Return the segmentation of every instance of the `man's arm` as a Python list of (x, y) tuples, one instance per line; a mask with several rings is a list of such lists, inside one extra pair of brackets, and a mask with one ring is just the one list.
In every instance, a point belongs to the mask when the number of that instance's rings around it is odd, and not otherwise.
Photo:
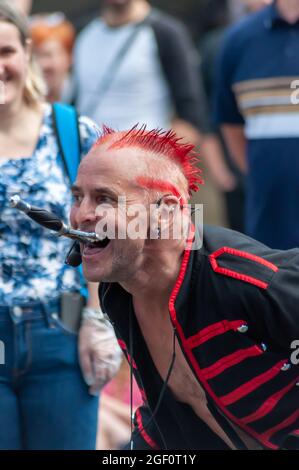
[(285, 250), (279, 250), (271, 249), (245, 235), (222, 228), (205, 227), (205, 245), (210, 253), (208, 264), (209, 268), (213, 273), (211, 278), (214, 285), (213, 298), (219, 308), (223, 308), (223, 313), (226, 318), (231, 310), (230, 305), (234, 305), (238, 315), (244, 315), (244, 321), (248, 321), (249, 325), (254, 337), (274, 345), (276, 349), (288, 351), (292, 342), (299, 339), (299, 291), (298, 287), (299, 275), (299, 249)]
[(247, 173), (247, 169), (246, 148), (247, 142), (244, 133), (244, 126), (242, 125), (229, 124), (223, 123), (221, 126), (221, 131), (224, 139), (229, 151), (230, 155), (242, 173)]
[(225, 37), (220, 51), (217, 60), (215, 72), (215, 87), (213, 99), (213, 121), (215, 126), (220, 128), (231, 156), (234, 160), (240, 170), (244, 173), (247, 171), (246, 152), (246, 139), (244, 133), (244, 119), (238, 106), (237, 100), (233, 90), (233, 86), (236, 79), (234, 75), (236, 73), (238, 57), (240, 53), (235, 50), (236, 44), (238, 44), (238, 37), (229, 30)]
[(204, 40), (199, 42), (199, 48), (201, 57), (200, 72), (202, 79), (203, 88), (206, 96), (207, 110), (205, 117), (206, 126), (208, 130), (204, 137), (201, 154), (204, 159), (212, 179), (220, 191), (228, 192), (233, 190), (238, 184), (236, 177), (230, 168), (226, 159), (223, 146), (219, 134), (219, 127), (214, 125), (212, 113), (212, 100), (215, 86), (215, 74), (216, 58), (223, 36), (222, 30), (209, 33), (205, 36)]
[(211, 134), (205, 135), (202, 146), (202, 157), (205, 161), (207, 167), (212, 178), (218, 189), (222, 191), (231, 191), (235, 188), (237, 183), (236, 178), (229, 168), (225, 160), (225, 159), (218, 135), (210, 133)]
[(149, 20), (155, 34), (162, 66), (164, 72), (171, 92), (175, 109), (175, 115), (173, 123), (173, 127), (180, 134), (184, 133), (185, 137), (190, 136), (193, 143), (198, 143), (200, 136), (200, 131), (204, 129), (205, 98), (199, 77), (198, 56), (197, 52), (186, 29), (183, 24), (173, 18), (159, 12), (153, 10)]
[(282, 252), (278, 252), (282, 258), (282, 262), (277, 264), (278, 270), (274, 275), (267, 289), (260, 292), (259, 302), (260, 302), (259, 314), (264, 325), (274, 343), (291, 352), (291, 346), (293, 342), (299, 340), (299, 291), (298, 287), (299, 279), (299, 249)]

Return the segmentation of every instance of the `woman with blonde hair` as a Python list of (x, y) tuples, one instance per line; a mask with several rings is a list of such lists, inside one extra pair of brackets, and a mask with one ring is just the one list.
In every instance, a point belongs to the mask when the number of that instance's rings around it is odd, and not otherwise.
[[(94, 449), (96, 439), (98, 399), (99, 390), (117, 370), (120, 354), (111, 327), (100, 320), (100, 313), (95, 294), (89, 296), (78, 333), (68, 330), (62, 320), (61, 312), (68, 308), (74, 312), (81, 285), (78, 272), (63, 263), (70, 246), (67, 239), (58, 238), (35, 224), (23, 214), (9, 207), (9, 200), (12, 195), (18, 194), (31, 204), (54, 212), (67, 223), (71, 202), (70, 182), (64, 166), (58, 136), (55, 130), (53, 108), (43, 100), (43, 83), (33, 66), (29, 34), (25, 18), (4, 1), (0, 1), (0, 231), (0, 340), (5, 352), (0, 368), (0, 449)], [(98, 131), (93, 123), (85, 117), (79, 117), (78, 125), (83, 158), (98, 137)]]

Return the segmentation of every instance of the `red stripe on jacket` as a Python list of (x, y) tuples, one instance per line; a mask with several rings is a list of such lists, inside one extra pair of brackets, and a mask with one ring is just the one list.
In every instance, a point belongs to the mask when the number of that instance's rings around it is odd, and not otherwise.
[(293, 388), (298, 379), (297, 379), (288, 384), (288, 385), (271, 396), (267, 398), (267, 400), (254, 412), (247, 416), (241, 419), (246, 424), (259, 420), (273, 410), (273, 409), (278, 403), (285, 395), (285, 394)]
[(132, 365), (135, 370), (137, 370), (137, 366), (135, 360), (132, 358), (131, 357), (129, 353), (126, 345), (124, 341), (120, 339), (117, 340), (119, 345), (126, 355), (128, 360), (129, 364), (133, 364)]
[(297, 410), (293, 413), (287, 418), (275, 426), (269, 429), (264, 433), (262, 434), (263, 438), (267, 439), (271, 438), (274, 434), (283, 429), (289, 426), (295, 422), (299, 417), (299, 410)]
[(213, 338), (226, 332), (231, 330), (236, 331), (239, 327), (243, 325), (247, 325), (247, 322), (243, 320), (236, 320), (232, 321), (224, 320), (213, 324), (201, 330), (193, 336), (190, 337), (186, 340), (189, 348), (192, 349), (208, 341)]
[(226, 406), (230, 405), (234, 403), (250, 393), (258, 388), (262, 385), (267, 382), (273, 378), (281, 372), (281, 368), (288, 360), (281, 360), (277, 364), (267, 371), (257, 376), (251, 380), (245, 383), (233, 391), (224, 396), (220, 397), (221, 402)]
[(202, 369), (202, 372), (206, 380), (208, 380), (218, 375), (227, 369), (239, 363), (248, 358), (257, 356), (263, 354), (264, 352), (261, 348), (256, 345), (254, 345), (246, 349), (242, 349), (238, 350), (233, 353), (226, 356), (217, 361), (212, 365), (206, 368)]
[[(278, 446), (270, 442), (245, 424), (228, 410), (219, 399), (202, 375), (202, 371), (189, 346), (188, 341), (185, 337), (182, 328), (177, 319), (175, 304), (176, 298), (179, 292), (185, 276), (190, 256), (190, 249), (186, 249), (183, 258), (178, 278), (170, 297), (169, 302), (169, 310), (171, 319), (173, 324), (176, 328), (183, 347), (183, 349), (191, 364), (200, 382), (219, 407), (227, 417), (250, 435), (256, 438), (260, 442), (261, 442), (270, 449), (278, 449)], [(192, 229), (194, 235), (194, 226), (192, 226), (191, 234), (192, 236)]]
[(218, 257), (225, 253), (243, 258), (260, 264), (270, 269), (275, 272), (278, 272), (278, 267), (264, 259), (258, 256), (239, 250), (227, 247), (223, 247), (208, 256), (213, 270), (218, 273), (252, 284), (263, 289), (267, 289), (269, 284), (254, 277), (243, 274), (242, 273), (225, 268), (218, 265), (217, 260)]
[(137, 424), (139, 431), (141, 435), (145, 441), (151, 448), (155, 449), (159, 449), (158, 445), (156, 443), (149, 435), (146, 431), (143, 426), (141, 413), (139, 409), (137, 409), (136, 414)]

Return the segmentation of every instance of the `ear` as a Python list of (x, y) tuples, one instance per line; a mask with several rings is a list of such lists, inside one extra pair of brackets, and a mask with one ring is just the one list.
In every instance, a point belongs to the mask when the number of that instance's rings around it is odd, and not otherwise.
[(163, 219), (169, 218), (170, 214), (181, 208), (181, 199), (174, 195), (170, 194), (163, 197), (160, 202), (159, 207), (160, 218)]
[(182, 196), (178, 197), (172, 194), (168, 194), (168, 195), (163, 196), (160, 201), (159, 206), (162, 207), (163, 205), (170, 209), (172, 208), (181, 207), (182, 203)]

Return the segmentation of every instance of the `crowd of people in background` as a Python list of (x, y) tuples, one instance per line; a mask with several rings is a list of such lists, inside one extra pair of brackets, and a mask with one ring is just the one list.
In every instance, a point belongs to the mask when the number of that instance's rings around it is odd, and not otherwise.
[[(201, 148), (201, 156), (208, 194), (216, 193), (226, 216), (212, 220), (249, 235), (273, 248), (285, 249), (299, 246), (299, 216), (296, 202), (299, 167), (297, 148), (299, 133), (299, 109), (290, 101), (291, 83), (299, 76), (299, 0), (242, 0), (233, 3), (242, 7), (243, 17), (232, 23), (231, 2), (223, 0), (209, 0), (203, 13), (211, 21), (198, 44), (180, 20), (153, 6), (146, 0), (104, 0), (102, 11), (79, 33), (62, 12), (31, 15), (32, 1), (15, 1), (15, 6), (28, 16), (29, 29), (4, 15), (0, 1), (0, 80), (10, 72), (19, 76), (11, 96), (11, 103), (0, 108), (0, 258), (7, 269), (0, 277), (0, 318), (10, 312), (12, 323), (0, 323), (8, 338), (12, 336), (11, 325), (18, 329), (19, 347), (23, 355), (19, 364), (11, 363), (17, 375), (0, 377), (1, 413), (6, 429), (13, 427), (8, 440), (0, 433), (0, 448), (94, 448), (98, 396), (89, 395), (86, 383), (92, 386), (92, 377), (84, 381), (76, 357), (77, 337), (63, 333), (55, 315), (58, 307), (49, 295), (46, 317), (56, 336), (43, 323), (44, 314), (37, 308), (22, 314), (23, 304), (40, 298), (44, 302), (51, 289), (57, 292), (79, 290), (79, 279), (62, 264), (66, 249), (64, 241), (55, 242), (29, 222), (27, 226), (5, 206), (6, 193), (19, 190), (38, 204), (42, 200), (66, 219), (71, 197), (66, 176), (57, 163), (59, 148), (51, 119), (51, 104), (59, 102), (75, 106), (79, 114), (82, 157), (100, 134), (103, 125), (121, 130), (129, 129), (137, 123), (153, 128), (173, 129), (179, 137)], [(120, 448), (130, 437), (129, 394), (129, 378), (127, 366), (123, 363), (119, 372), (101, 394), (98, 448)], [(14, 65), (6, 65), (5, 49), (8, 31), (21, 59)], [(46, 358), (34, 359), (41, 341), (57, 353), (56, 363), (46, 364)], [(29, 348), (33, 345), (26, 335), (33, 317), (41, 323), (36, 325), (35, 350), (25, 352), (22, 337)], [(36, 82), (28, 89), (27, 60), (38, 70)], [(36, 394), (44, 401), (44, 413), (31, 420), (39, 411), (31, 400)], [(46, 401), (57, 393), (56, 409), (50, 411)], [(32, 270), (35, 258), (43, 260), (41, 271)], [(56, 424), (61, 412), (69, 416), (60, 427)], [(74, 391), (69, 394), (64, 377), (71, 374), (72, 378), (68, 383)], [(206, 202), (204, 217), (213, 211), (212, 203)], [(35, 374), (42, 368), (44, 373), (39, 384)], [(16, 418), (20, 406), (16, 399), (16, 388), (23, 415)], [(18, 222), (22, 227), (22, 238), (18, 238)], [(135, 392), (134, 406), (142, 399)], [(46, 424), (43, 430), (38, 427), (42, 418)], [(109, 371), (105, 383), (114, 375)], [(30, 247), (39, 246), (34, 254)], [(10, 228), (3, 239), (6, 226)], [(104, 360), (99, 352), (98, 361)], [(71, 416), (76, 408), (77, 417)]]

